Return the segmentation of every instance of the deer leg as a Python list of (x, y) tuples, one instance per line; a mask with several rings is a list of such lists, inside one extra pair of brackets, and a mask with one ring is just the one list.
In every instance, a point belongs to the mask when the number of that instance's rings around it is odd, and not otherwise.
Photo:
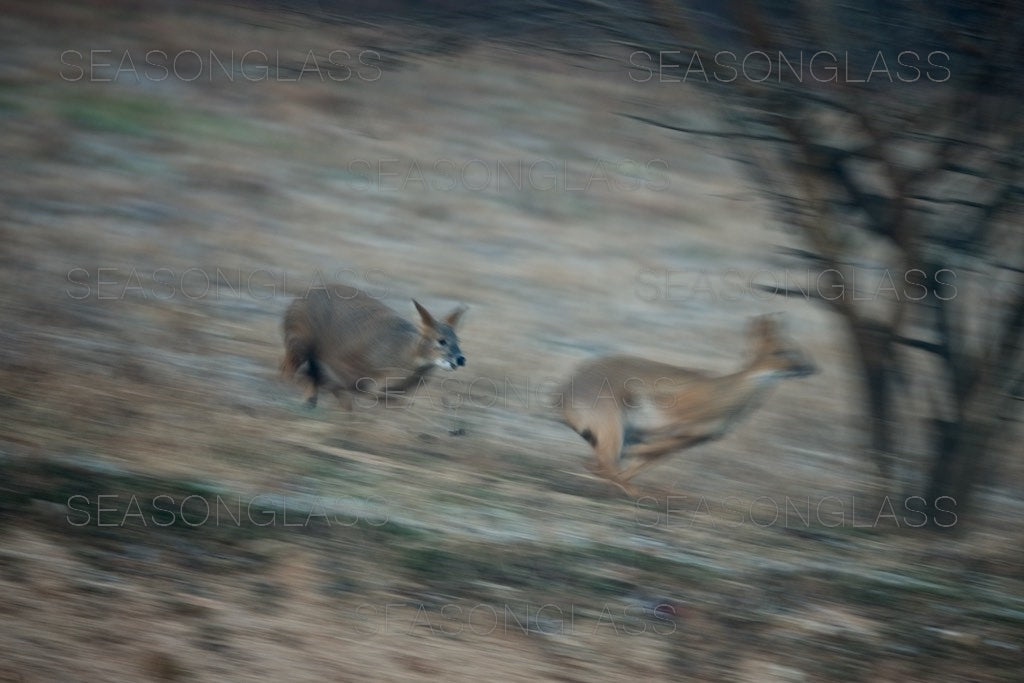
[(623, 480), (618, 472), (614, 467), (610, 468), (602, 465), (598, 459), (593, 462), (586, 464), (587, 469), (594, 474), (608, 481), (616, 486), (629, 496), (635, 498), (637, 495), (636, 489), (628, 484), (628, 482)]
[(579, 433), (590, 443), (594, 450), (594, 461), (587, 467), (590, 471), (616, 485), (631, 497), (635, 497), (635, 490), (620, 478), (617, 465), (623, 449), (623, 428), (621, 415), (616, 407), (612, 406), (607, 410), (595, 417), (590, 421), (593, 426), (580, 429)]
[(640, 472), (656, 462), (663, 456), (676, 450), (678, 441), (673, 440), (639, 445), (629, 450), (632, 463), (619, 473), (619, 477), (628, 482)]
[(304, 401), (309, 408), (315, 407), (317, 403), (319, 373), (313, 357), (305, 358), (292, 348), (287, 348), (280, 364), (279, 375), (282, 380), (293, 380), (296, 373), (303, 367), (302, 377), (297, 381), (304, 387)]
[(687, 436), (679, 435), (674, 437), (637, 445), (628, 450), (632, 461), (628, 467), (619, 474), (620, 478), (628, 482), (640, 472), (670, 453), (685, 449), (704, 441), (708, 437), (702, 436)]
[(324, 378), (323, 373), (317, 360), (311, 355), (306, 362), (306, 371), (305, 373), (306, 389), (304, 397), (308, 407), (312, 408), (316, 406), (320, 387), (324, 382)]

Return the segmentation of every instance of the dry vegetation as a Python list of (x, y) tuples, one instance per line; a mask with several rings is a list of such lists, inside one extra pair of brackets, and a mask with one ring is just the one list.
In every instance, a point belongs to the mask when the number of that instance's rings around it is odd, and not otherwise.
[[(764, 210), (711, 141), (696, 143), (620, 115), (659, 108), (703, 110), (695, 92), (630, 81), (617, 50), (601, 49), (608, 59), (533, 49), (515, 41), (460, 42), (438, 28), (316, 21), (300, 15), (197, 6), (154, 9), (11, 4), (0, 22), (7, 44), (0, 72), (0, 194), (4, 206), (0, 241), (0, 680), (394, 680), (404, 678), (591, 681), (625, 678), (728, 680), (1020, 680), (1024, 608), (1020, 473), (1007, 463), (975, 523), (953, 534), (917, 531), (900, 498), (888, 509), (873, 488), (850, 358), (831, 317), (804, 302), (738, 290), (729, 273), (782, 277), (771, 250), (789, 238), (765, 228)], [(547, 414), (544, 391), (584, 356), (613, 349), (726, 372), (741, 362), (745, 319), (778, 308), (823, 372), (788, 384), (736, 434), (672, 460), (636, 480), (650, 493), (636, 505), (585, 473), (586, 444)], [(460, 301), (470, 305), (461, 333), (468, 366), (400, 405), (341, 413), (329, 399), (307, 412), (298, 389), (278, 381), (279, 320), (289, 298), (341, 271), (348, 284), (372, 288), (411, 318), (411, 295), (441, 311)], [(213, 78), (155, 80), (139, 61), (147, 50), (226, 53), (260, 49), (300, 69), (307, 52), (374, 50), (383, 68), (342, 82), (305, 73), (298, 82)], [(133, 54), (139, 79), (124, 73), (112, 82), (69, 81), (60, 55), (81, 66), (92, 49)], [(496, 175), (499, 164), (551, 163), (558, 172), (518, 186)], [(615, 183), (590, 179), (602, 163)]]

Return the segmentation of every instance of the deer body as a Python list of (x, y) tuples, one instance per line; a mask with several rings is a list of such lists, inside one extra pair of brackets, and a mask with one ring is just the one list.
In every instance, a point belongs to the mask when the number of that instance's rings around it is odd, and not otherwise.
[(416, 326), (377, 299), (355, 288), (343, 285), (331, 285), (309, 291), (306, 297), (294, 300), (286, 311), (282, 327), (285, 349), (280, 372), (289, 378), (302, 369), (307, 386), (306, 401), (315, 406), (320, 387), (332, 391), (346, 408), (351, 408), (351, 395), (356, 392), (381, 393), (403, 391), (414, 387), (436, 367), (452, 370), (466, 363), (454, 331), (465, 308), (459, 307), (443, 320), (437, 320), (417, 302), (413, 301), (420, 318)]
[[(637, 473), (665, 456), (726, 435), (745, 417), (758, 407), (780, 378), (809, 375), (816, 370), (808, 357), (793, 344), (782, 337), (773, 318), (759, 317), (751, 325), (754, 353), (750, 361), (736, 373), (718, 376), (632, 356), (612, 356), (584, 362), (563, 386), (560, 393), (562, 418), (590, 444), (594, 451), (596, 472), (633, 495), (629, 482)], [(624, 470), (619, 465), (625, 456), (632, 460)]]

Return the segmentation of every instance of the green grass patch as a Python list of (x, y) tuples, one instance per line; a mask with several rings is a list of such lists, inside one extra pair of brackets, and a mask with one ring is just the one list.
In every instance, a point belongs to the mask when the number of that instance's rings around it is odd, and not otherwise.
[(165, 103), (153, 98), (87, 94), (69, 97), (63, 100), (57, 109), (65, 120), (84, 129), (100, 132), (109, 132), (137, 136), (158, 135), (173, 118), (173, 112)]
[(70, 124), (89, 131), (152, 138), (172, 136), (225, 141), (233, 143), (246, 144), (266, 141), (268, 137), (259, 125), (245, 119), (204, 111), (184, 108), (159, 97), (122, 94), (102, 94), (88, 93), (66, 96), (57, 103), (57, 112)]

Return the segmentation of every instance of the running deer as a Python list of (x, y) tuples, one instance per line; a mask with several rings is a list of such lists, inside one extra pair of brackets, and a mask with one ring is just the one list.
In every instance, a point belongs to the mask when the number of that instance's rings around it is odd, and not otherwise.
[[(752, 320), (748, 331), (754, 350), (747, 364), (735, 373), (719, 376), (636, 357), (622, 355), (599, 358), (583, 363), (563, 385), (557, 397), (564, 421), (585, 439), (594, 450), (594, 463), (589, 468), (635, 497), (635, 491), (628, 482), (639, 472), (667, 455), (725, 436), (759, 405), (779, 379), (812, 375), (816, 370), (810, 358), (782, 333), (780, 324), (773, 316), (761, 316)], [(630, 459), (628, 466), (620, 470), (620, 463), (625, 456)]]
[(466, 364), (455, 330), (466, 308), (461, 305), (442, 320), (436, 320), (421, 304), (412, 300), (419, 317), (418, 325), (410, 322), (377, 299), (362, 291), (345, 285), (336, 284), (310, 290), (306, 296), (292, 301), (285, 314), (282, 324), (285, 352), (281, 365), (281, 376), (291, 379), (301, 368), (306, 387), (305, 400), (311, 407), (316, 405), (319, 389), (324, 388), (333, 392), (345, 409), (351, 410), (353, 393), (385, 394), (413, 389), (436, 367), (452, 370)]

